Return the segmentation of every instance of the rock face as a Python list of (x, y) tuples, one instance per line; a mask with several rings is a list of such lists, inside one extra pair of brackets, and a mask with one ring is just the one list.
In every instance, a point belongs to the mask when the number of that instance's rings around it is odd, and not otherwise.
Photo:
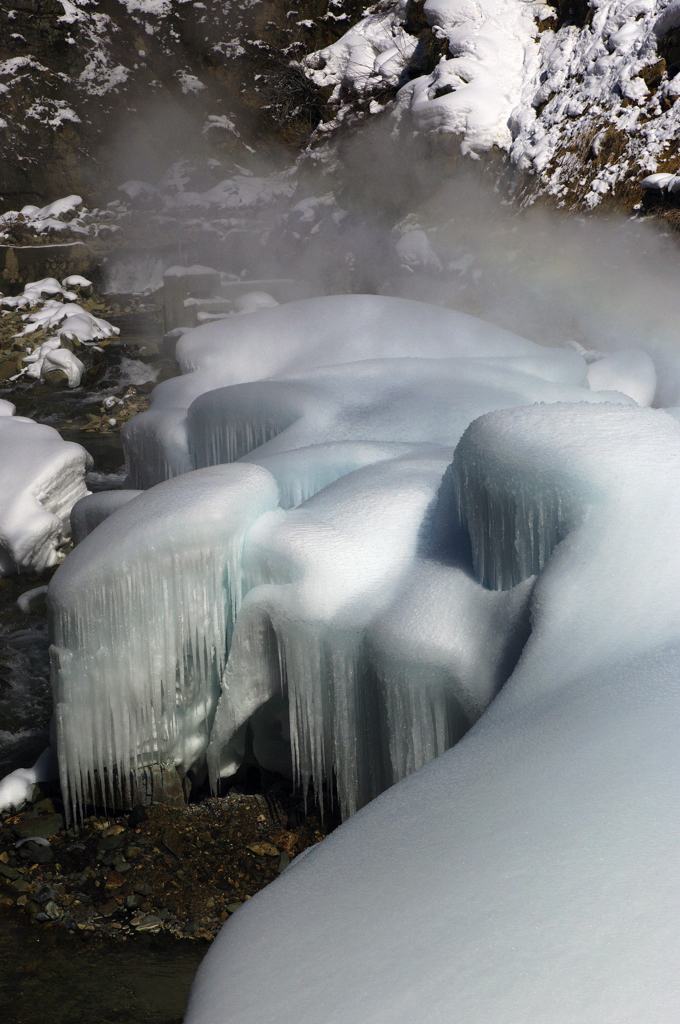
[(51, 277), (61, 280), (66, 276), (75, 274), (87, 276), (96, 270), (96, 259), (88, 246), (81, 242), (60, 245), (28, 246), (0, 246), (0, 290), (7, 285), (16, 290), (15, 286), (25, 284), (35, 280)]
[(292, 84), (287, 66), (292, 58), (333, 42), (347, 27), (347, 17), (359, 18), (361, 6), (353, 0), (339, 11), (334, 0), (306, 0), (292, 12), (272, 0), (246, 5), (228, 0), (207, 0), (199, 9), (177, 0), (141, 4), (126, 0), (25, 0), (14, 8), (0, 7), (0, 209), (16, 209), (76, 192), (89, 201), (106, 186), (149, 176), (149, 168), (161, 153), (165, 164), (188, 148), (233, 156), (247, 153), (238, 125), (247, 119), (250, 140), (296, 142), (307, 137), (322, 115), (313, 108), (316, 91), (301, 74)]

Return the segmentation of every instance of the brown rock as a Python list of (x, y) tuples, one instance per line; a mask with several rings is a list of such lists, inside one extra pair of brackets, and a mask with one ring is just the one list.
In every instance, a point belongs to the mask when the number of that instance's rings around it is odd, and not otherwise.
[(184, 844), (181, 834), (178, 829), (171, 825), (166, 827), (163, 837), (163, 844), (169, 852), (179, 859), (183, 858), (184, 852)]
[(113, 869), (109, 874), (109, 875), (105, 883), (105, 890), (113, 890), (119, 888), (123, 885), (125, 880), (123, 875)]
[(271, 843), (265, 842), (259, 842), (249, 845), (248, 849), (259, 856), (264, 856), (279, 857), (279, 849)]

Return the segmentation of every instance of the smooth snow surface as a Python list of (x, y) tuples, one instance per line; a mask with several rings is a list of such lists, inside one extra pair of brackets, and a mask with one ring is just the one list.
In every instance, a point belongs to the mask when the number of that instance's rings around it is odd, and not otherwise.
[(56, 564), (59, 558), (58, 548), (70, 537), (69, 513), (74, 503), (88, 493), (85, 482), (85, 471), (92, 463), (91, 457), (80, 445), (63, 441), (56, 430), (26, 418), (2, 415), (0, 419), (0, 576), (22, 571), (41, 571)]
[[(516, 613), (524, 601), (531, 625), (520, 659), (498, 697), (459, 744), (373, 801), (231, 917), (198, 970), (185, 1024), (319, 1024), (401, 1024), (405, 1021), (447, 1024), (454, 1018), (475, 1024), (675, 1022), (680, 992), (675, 866), (680, 835), (680, 699), (680, 597), (675, 539), (680, 508), (677, 467), (680, 456), (680, 424), (662, 411), (602, 404), (538, 405), (489, 413), (474, 422), (463, 435), (444, 485), (450, 496), (433, 519), (447, 525), (456, 550), (469, 530), (474, 576), (466, 573), (461, 604), (450, 603), (441, 559), (428, 559), (413, 597), (427, 593), (442, 636), (461, 628), (455, 607), (480, 624), (488, 599), (509, 601), (498, 619), (510, 633), (527, 628), (527, 618)], [(421, 644), (428, 631), (410, 629), (412, 609), (402, 603), (399, 629), (387, 650), (400, 659), (413, 636)]]
[[(533, 363), (514, 363), (520, 374), (527, 373), (520, 391), (533, 376), (565, 384), (585, 385), (584, 364), (571, 353), (549, 350), (474, 317), (409, 300), (374, 296), (332, 296), (296, 302), (205, 325), (185, 333), (177, 342), (177, 357), (184, 374), (155, 388), (149, 411), (134, 418), (122, 430), (131, 479), (135, 487), (147, 487), (166, 478), (218, 461), (230, 461), (261, 445), (307, 412), (303, 436), (283, 447), (296, 448), (323, 441), (351, 439), (397, 441), (410, 432), (415, 417), (427, 416), (413, 384), (410, 410), (397, 407), (408, 400), (410, 373), (401, 362), (392, 363), (393, 381), (385, 360), (413, 359), (413, 371), (425, 386), (436, 387), (439, 374), (458, 376), (455, 364), (436, 366), (431, 360), (455, 360), (467, 357), (533, 357)], [(310, 376), (278, 385), (268, 384), (224, 395), (223, 404), (235, 434), (231, 454), (205, 455), (204, 446), (223, 442), (206, 436), (207, 430), (219, 429), (212, 412), (202, 416), (200, 396), (223, 387), (293, 374)], [(468, 419), (456, 415), (457, 429), (447, 427), (446, 390), (440, 383), (440, 420), (436, 436), (417, 428), (417, 439), (453, 444), (470, 419), (498, 404), (477, 403)], [(359, 415), (348, 414), (347, 406), (366, 405), (365, 414), (379, 421), (383, 405), (393, 405), (392, 413), (386, 408), (382, 423), (365, 424)], [(314, 370), (329, 365), (326, 381), (312, 379)], [(367, 363), (343, 370), (340, 364)], [(208, 397), (204, 400), (210, 405), (221, 400)], [(347, 423), (329, 422), (330, 415)], [(502, 404), (517, 404), (509, 396)], [(529, 402), (542, 397), (534, 391)]]

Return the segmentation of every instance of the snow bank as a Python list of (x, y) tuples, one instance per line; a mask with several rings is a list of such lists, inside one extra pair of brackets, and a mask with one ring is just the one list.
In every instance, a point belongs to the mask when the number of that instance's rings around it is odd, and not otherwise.
[[(445, 582), (421, 563), (447, 533), (432, 510), (451, 506), (451, 495), (439, 488), (453, 448), (470, 421), (490, 410), (542, 402), (631, 402), (624, 395), (588, 391), (586, 361), (575, 351), (545, 349), (473, 318), (410, 301), (342, 295), (283, 306), (184, 334), (180, 359), (189, 372), (156, 388), (154, 406), (125, 429), (131, 478), (144, 485), (176, 472), (176, 487), (161, 483), (121, 508), (121, 494), (84, 500), (73, 512), (80, 544), (51, 586), (55, 643), (59, 652), (55, 678), (61, 717), (60, 759), (74, 800), (78, 804), (95, 769), (124, 774), (137, 760), (170, 758), (200, 771), (208, 740), (212, 780), (234, 772), (243, 754), (244, 728), (250, 719), (258, 759), (266, 766), (291, 769), (317, 792), (334, 775), (344, 815), (455, 742), (484, 709), (513, 666), (528, 590), (472, 601), (464, 569), (456, 562)], [(224, 668), (231, 618), (216, 627), (206, 610), (220, 600), (226, 537), (235, 534), (241, 548), (227, 575), (246, 602), (236, 622), (232, 652)], [(209, 709), (199, 715), (166, 709), (162, 727), (157, 724), (162, 690), (180, 672)], [(235, 505), (218, 529), (210, 516), (201, 524), (203, 476), (212, 465)], [(120, 725), (104, 759), (100, 718), (84, 721), (84, 695), (93, 692), (95, 709), (104, 701), (115, 722), (133, 712), (133, 729)], [(396, 642), (405, 627), (410, 589), (422, 593), (423, 609), (414, 611), (412, 640)], [(434, 621), (443, 601), (461, 625), (442, 638)], [(276, 499), (238, 490), (249, 472), (266, 481)], [(191, 645), (217, 654), (206, 659), (187, 654), (180, 609), (191, 625)], [(187, 583), (170, 596), (164, 558)], [(269, 380), (248, 381), (255, 373), (298, 370)], [(466, 603), (479, 609), (479, 617), (460, 615)], [(407, 736), (420, 735), (416, 752), (408, 748)], [(146, 506), (159, 511), (152, 532)], [(151, 631), (145, 621), (152, 613), (157, 623)]]
[[(678, 693), (680, 602), (674, 541), (680, 505), (676, 466), (680, 451), (680, 424), (661, 411), (593, 404), (536, 406), (492, 413), (471, 424), (457, 448), (451, 475), (462, 521), (469, 529), (476, 574), (506, 586), (532, 570), (539, 575), (518, 585), (531, 615), (531, 631), (515, 670), (496, 699), (461, 743), (372, 802), (241, 909), (225, 926), (200, 967), (189, 1002), (186, 1024), (217, 1024), (235, 1019), (252, 1024), (390, 1022), (449, 1022), (452, 1010), (464, 1021), (505, 1024), (535, 1019), (550, 1024), (674, 1020), (680, 992), (676, 967), (680, 950), (674, 892), (676, 852), (680, 838), (680, 756), (676, 739), (680, 721)], [(490, 591), (467, 576), (465, 608), (476, 620), (480, 599), (509, 600), (517, 589)], [(453, 609), (433, 579), (429, 589), (441, 635), (450, 629)], [(264, 961), (256, 952), (284, 927), (287, 938)]]
[(0, 576), (22, 571), (41, 571), (57, 563), (59, 556), (58, 548), (70, 537), (69, 514), (74, 503), (86, 494), (85, 473), (93, 460), (80, 445), (63, 441), (56, 430), (24, 418), (5, 415), (0, 417), (0, 474), (2, 481), (0, 492)]
[(60, 283), (56, 279), (48, 278), (29, 283), (20, 295), (12, 297), (0, 297), (0, 308), (19, 309), (29, 308), (22, 316), (25, 326), (15, 337), (23, 339), (39, 330), (55, 332), (24, 358), (26, 376), (39, 379), (54, 370), (61, 370), (66, 376), (67, 383), (70, 388), (79, 387), (85, 368), (80, 359), (66, 347), (62, 347), (62, 340), (66, 339), (84, 345), (116, 336), (120, 330), (104, 320), (93, 315), (75, 302), (79, 295), (69, 288), (88, 288), (92, 283), (79, 275), (72, 275)]

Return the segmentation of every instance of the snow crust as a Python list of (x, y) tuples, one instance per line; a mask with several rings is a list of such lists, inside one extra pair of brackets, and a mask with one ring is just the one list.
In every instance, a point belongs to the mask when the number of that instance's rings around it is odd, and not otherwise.
[[(466, 607), (473, 620), (480, 618), (480, 599), (524, 601), (524, 615), (504, 619), (510, 633), (531, 624), (514, 670), (495, 700), (460, 743), (371, 802), (229, 919), (200, 967), (187, 1010), (186, 1024), (315, 1022), (353, 1022), (451, 1021), (451, 1006), (462, 1020), (506, 1024), (537, 1019), (552, 1024), (673, 1020), (680, 991), (676, 968), (679, 949), (673, 888), (678, 831), (680, 761), (676, 739), (680, 716), (676, 679), (680, 668), (678, 570), (673, 552), (679, 506), (676, 465), (680, 451), (680, 424), (662, 411), (604, 404), (536, 405), (485, 414), (465, 431), (447, 476), (458, 514), (443, 520), (469, 531), (475, 578), (512, 589), (490, 590), (465, 573)], [(288, 938), (263, 961), (256, 951), (283, 927)], [(430, 600), (448, 603), (448, 594), (433, 577)], [(427, 572), (444, 572), (441, 562), (426, 566)]]
[(2, 415), (0, 421), (0, 576), (23, 571), (41, 571), (59, 562), (59, 548), (70, 536), (69, 513), (74, 503), (86, 494), (85, 473), (92, 463), (91, 457), (80, 445), (63, 441), (56, 430), (26, 418)]

